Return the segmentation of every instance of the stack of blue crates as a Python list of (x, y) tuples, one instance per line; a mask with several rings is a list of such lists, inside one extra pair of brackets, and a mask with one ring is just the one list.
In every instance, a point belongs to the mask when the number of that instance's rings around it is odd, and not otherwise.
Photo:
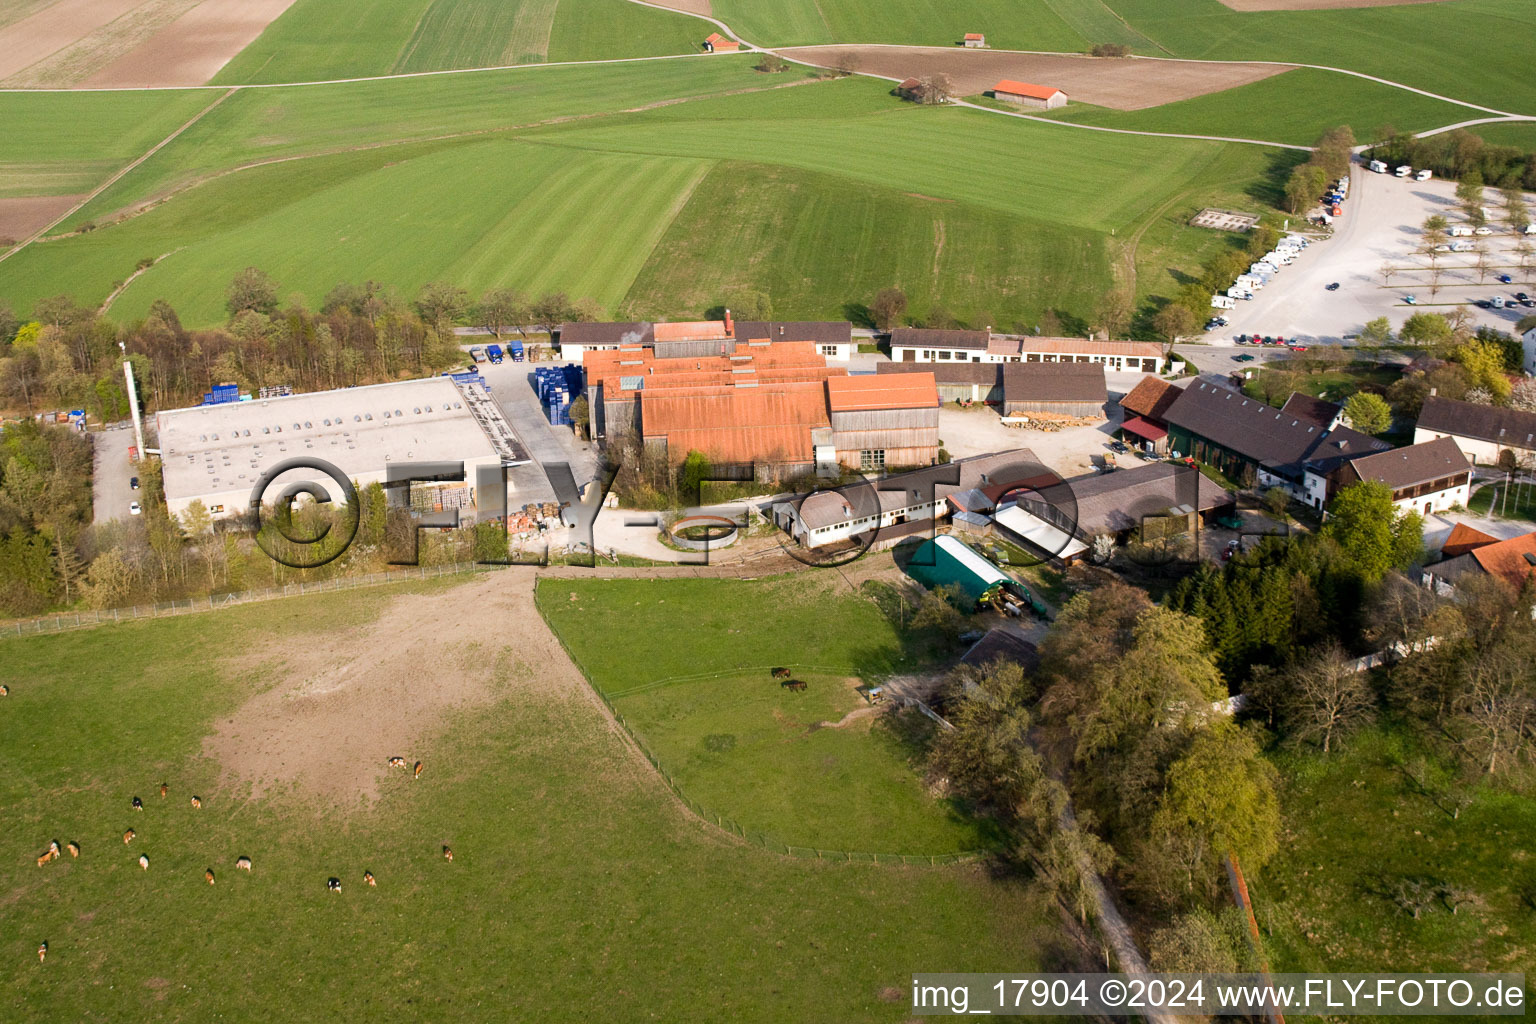
[(572, 364), (561, 367), (536, 367), (535, 376), (536, 391), (550, 425), (571, 424), (570, 403), (581, 391), (582, 373), (580, 368)]
[(240, 402), (239, 386), (232, 384), (214, 385), (211, 392), (203, 393), (201, 405), (213, 405)]

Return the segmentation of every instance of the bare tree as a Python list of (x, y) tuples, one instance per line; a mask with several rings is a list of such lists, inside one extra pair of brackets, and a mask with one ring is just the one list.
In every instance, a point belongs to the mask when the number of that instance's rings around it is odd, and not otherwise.
[(1397, 269), (1389, 259), (1382, 262), (1378, 270), (1382, 278), (1385, 287), (1390, 287), (1392, 279), (1397, 274)]
[(926, 76), (920, 79), (921, 100), (924, 105), (941, 105), (948, 102), (954, 94), (954, 86), (948, 75), (941, 72)]
[(1328, 753), (1336, 741), (1374, 716), (1375, 706), (1373, 694), (1365, 678), (1339, 646), (1331, 645), (1313, 658), (1294, 669), (1289, 675), (1290, 691), (1282, 698), (1281, 713), (1291, 738), (1296, 742), (1317, 742), (1324, 753)]
[(1498, 649), (1481, 653), (1468, 664), (1463, 687), (1453, 705), (1468, 730), (1463, 742), (1489, 775), (1499, 774), (1500, 769), (1529, 758), (1536, 740), (1536, 696), (1533, 692), (1527, 665), (1509, 652)]
[(1476, 254), (1475, 267), (1478, 273), (1479, 284), (1485, 283), (1487, 274), (1494, 268), (1494, 262), (1485, 244), (1479, 243), (1476, 248)]

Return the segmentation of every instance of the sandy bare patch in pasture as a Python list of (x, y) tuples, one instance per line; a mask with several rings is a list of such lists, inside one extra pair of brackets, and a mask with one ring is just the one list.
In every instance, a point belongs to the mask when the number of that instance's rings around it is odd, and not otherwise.
[(89, 87), (153, 87), (202, 85), (211, 79), (236, 55), (259, 36), (269, 24), (290, 7), (294, 0), (204, 0), (131, 50), (100, 69), (82, 83)]
[(1447, 2), (1447, 0), (1219, 0), (1228, 8), (1241, 12), (1326, 10), (1371, 7)]
[(59, 0), (45, 8), (0, 30), (0, 80), (6, 79), (64, 49), (139, 6), (144, 0)]
[(20, 240), (45, 227), (67, 211), (83, 197), (79, 195), (0, 198), (0, 239)]
[(657, 5), (685, 13), (707, 17), (712, 16), (711, 0), (650, 0)]
[(344, 805), (377, 798), (381, 779), (393, 771), (386, 761), (393, 755), (424, 763), (424, 778), (453, 739), (443, 732), (448, 715), (486, 705), (507, 693), (519, 699), (563, 700), (581, 696), (584, 681), (535, 609), (532, 570), (496, 571), (445, 592), (396, 596), (373, 623), (331, 635), (296, 636), (242, 656), (229, 666), (233, 675), (257, 673), (259, 691), (203, 741), (205, 750), (235, 783), (249, 783), (256, 794), (285, 786)]
[(1217, 63), (1129, 58), (1095, 58), (1082, 55), (1038, 54), (943, 47), (911, 47), (860, 45), (833, 45), (783, 48), (777, 51), (788, 57), (832, 68), (850, 57), (860, 72), (900, 79), (943, 73), (949, 76), (959, 95), (982, 93), (1004, 78), (1060, 88), (1068, 94), (1070, 100), (1121, 110), (1143, 109), (1248, 84), (1289, 70), (1288, 66), (1250, 63)]

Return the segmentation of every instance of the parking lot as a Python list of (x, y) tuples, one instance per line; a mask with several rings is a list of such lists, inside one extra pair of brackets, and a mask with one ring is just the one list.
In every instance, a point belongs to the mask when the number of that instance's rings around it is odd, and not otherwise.
[[(1280, 268), (1266, 287), (1225, 314), (1231, 323), (1206, 339), (1220, 345), (1240, 333), (1283, 336), (1309, 342), (1339, 342), (1358, 333), (1367, 321), (1385, 315), (1396, 330), (1415, 310), (1447, 311), (1462, 303), (1472, 306), (1478, 324), (1512, 333), (1518, 320), (1536, 309), (1480, 309), (1472, 304), (1500, 293), (1507, 298), (1519, 290), (1536, 294), (1532, 270), (1521, 270), (1516, 246), (1521, 240), (1502, 225), (1502, 197), (1490, 187), (1484, 204), (1493, 212), (1493, 234), (1478, 239), (1454, 238), (1485, 244), (1491, 258), (1486, 279), (1480, 283), (1475, 252), (1440, 254), (1441, 276), (1437, 295), (1430, 296), (1429, 259), (1414, 252), (1422, 242), (1421, 225), (1432, 214), (1442, 214), (1453, 226), (1464, 221), (1455, 199), (1455, 182), (1435, 180), (1418, 182), (1354, 167), (1350, 192), (1331, 238), (1313, 242), (1291, 265)], [(1384, 264), (1395, 268), (1389, 286), (1381, 273)], [(1502, 273), (1511, 275), (1513, 283), (1501, 285), (1495, 278)], [(1413, 306), (1404, 301), (1411, 294), (1417, 299)], [(1327, 290), (1336, 281), (1339, 289)]]
[(129, 450), (135, 443), (133, 430), (128, 420), (89, 434), (93, 449), (93, 521), (96, 526), (130, 516), (129, 503), (139, 499), (139, 495), (130, 488), (130, 480), (136, 473), (128, 458)]

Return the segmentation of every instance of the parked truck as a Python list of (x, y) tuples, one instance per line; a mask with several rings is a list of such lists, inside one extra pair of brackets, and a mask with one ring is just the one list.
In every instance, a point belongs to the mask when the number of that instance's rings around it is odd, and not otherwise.
[(482, 346), (472, 346), (468, 351), (474, 363), (482, 363), (486, 361), (484, 350)]
[(1426, 181), (1431, 179), (1434, 173), (1429, 169), (1425, 168), (1419, 170), (1414, 177), (1416, 181)]
[(1408, 178), (1413, 172), (1412, 166), (1406, 165), (1399, 165), (1395, 171), (1395, 176), (1399, 178)]
[(1378, 160), (1372, 160), (1369, 164), (1369, 168), (1372, 172), (1379, 173), (1386, 173), (1388, 169), (1388, 165), (1384, 161)]
[(503, 360), (503, 352), (500, 344), (491, 344), (486, 347), (486, 354), (492, 364), (500, 364)]
[(519, 362), (524, 361), (525, 357), (524, 343), (521, 340), (515, 339), (508, 342), (507, 349), (514, 362)]

